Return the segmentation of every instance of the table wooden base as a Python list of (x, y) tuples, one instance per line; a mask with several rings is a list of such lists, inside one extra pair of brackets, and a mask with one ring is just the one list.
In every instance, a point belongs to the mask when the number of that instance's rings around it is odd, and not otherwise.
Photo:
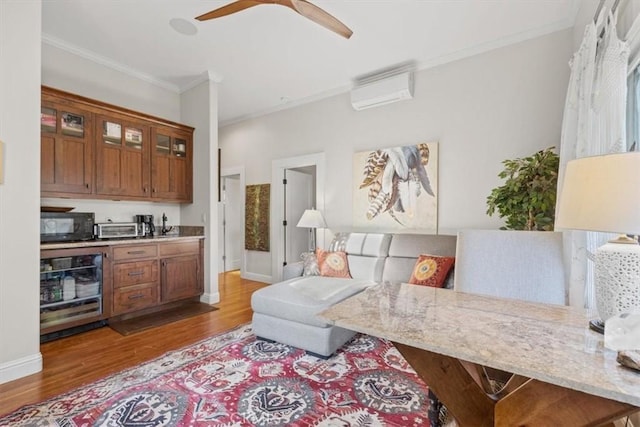
[(640, 409), (635, 406), (596, 396), (586, 393), (515, 375), (501, 391), (489, 390), (489, 384), (481, 366), (439, 354), (394, 342), (395, 346), (448, 410), (461, 426), (518, 426), (551, 425), (596, 426), (603, 425)]

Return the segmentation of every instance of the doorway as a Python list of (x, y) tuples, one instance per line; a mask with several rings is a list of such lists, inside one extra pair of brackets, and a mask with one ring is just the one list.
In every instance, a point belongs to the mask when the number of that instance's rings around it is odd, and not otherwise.
[(284, 195), (284, 216), (286, 223), (284, 227), (285, 245), (284, 249), (285, 257), (282, 263), (290, 263), (300, 261), (301, 254), (310, 250), (310, 229), (297, 227), (297, 224), (306, 209), (312, 209), (315, 198), (315, 186), (314, 186), (316, 171), (315, 165), (301, 168), (284, 169)]
[(244, 180), (244, 171), (231, 168), (222, 170), (220, 179), (221, 191), (220, 195), (221, 199), (219, 205), (219, 235), (218, 243), (219, 247), (218, 272), (226, 272), (236, 270), (240, 270), (242, 276), (244, 272)]
[[(301, 253), (309, 250), (309, 230), (296, 227), (304, 209), (314, 207), (320, 211), (324, 211), (324, 190), (325, 156), (324, 152), (302, 156), (276, 160), (272, 161), (272, 178), (271, 191), (272, 213), (270, 221), (272, 268), (271, 282), (276, 283), (282, 279), (282, 272), (285, 262), (298, 262)], [(293, 209), (289, 208), (291, 213), (287, 216), (286, 203), (287, 198), (294, 199), (294, 190), (284, 188), (283, 181), (286, 173), (288, 181), (290, 176), (295, 176), (295, 182), (304, 174), (311, 178), (310, 204), (307, 200), (307, 196), (300, 197), (305, 201), (304, 207), (298, 206), (294, 216)], [(318, 230), (317, 245), (323, 248), (325, 241), (325, 230)], [(287, 234), (291, 236), (298, 236), (288, 241)], [(308, 178), (300, 178), (305, 181)]]

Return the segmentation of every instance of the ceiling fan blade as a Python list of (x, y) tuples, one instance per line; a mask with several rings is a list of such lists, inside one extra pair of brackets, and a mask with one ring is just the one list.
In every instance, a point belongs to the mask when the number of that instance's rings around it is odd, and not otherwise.
[(353, 33), (346, 25), (319, 7), (305, 0), (290, 0), (285, 2), (279, 3), (285, 5), (290, 6), (286, 3), (290, 3), (292, 8), (300, 14), (322, 26), (348, 39), (350, 38)]
[(265, 1), (255, 0), (238, 0), (232, 3), (231, 3), (209, 12), (194, 18), (200, 21), (203, 21), (220, 17), (228, 15), (251, 7), (262, 4), (266, 3)]

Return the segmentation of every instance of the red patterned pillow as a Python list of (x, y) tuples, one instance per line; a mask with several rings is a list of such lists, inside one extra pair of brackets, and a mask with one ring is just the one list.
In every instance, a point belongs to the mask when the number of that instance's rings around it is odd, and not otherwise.
[(316, 252), (321, 276), (330, 277), (351, 278), (348, 265), (347, 253), (338, 251), (334, 252), (330, 252), (317, 248)]
[(441, 288), (445, 285), (446, 277), (453, 266), (455, 261), (455, 257), (446, 257), (427, 255), (423, 254), (419, 256), (414, 267), (409, 283), (414, 284)]

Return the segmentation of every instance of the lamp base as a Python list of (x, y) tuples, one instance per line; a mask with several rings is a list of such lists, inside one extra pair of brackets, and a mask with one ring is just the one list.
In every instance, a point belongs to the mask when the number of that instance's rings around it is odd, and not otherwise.
[(640, 246), (634, 240), (614, 240), (598, 248), (595, 259), (595, 278), (596, 304), (599, 318), (604, 322), (611, 317), (615, 315), (640, 311)]
[(592, 330), (601, 334), (604, 334), (605, 328), (605, 324), (602, 320), (596, 319), (589, 321), (589, 328)]

